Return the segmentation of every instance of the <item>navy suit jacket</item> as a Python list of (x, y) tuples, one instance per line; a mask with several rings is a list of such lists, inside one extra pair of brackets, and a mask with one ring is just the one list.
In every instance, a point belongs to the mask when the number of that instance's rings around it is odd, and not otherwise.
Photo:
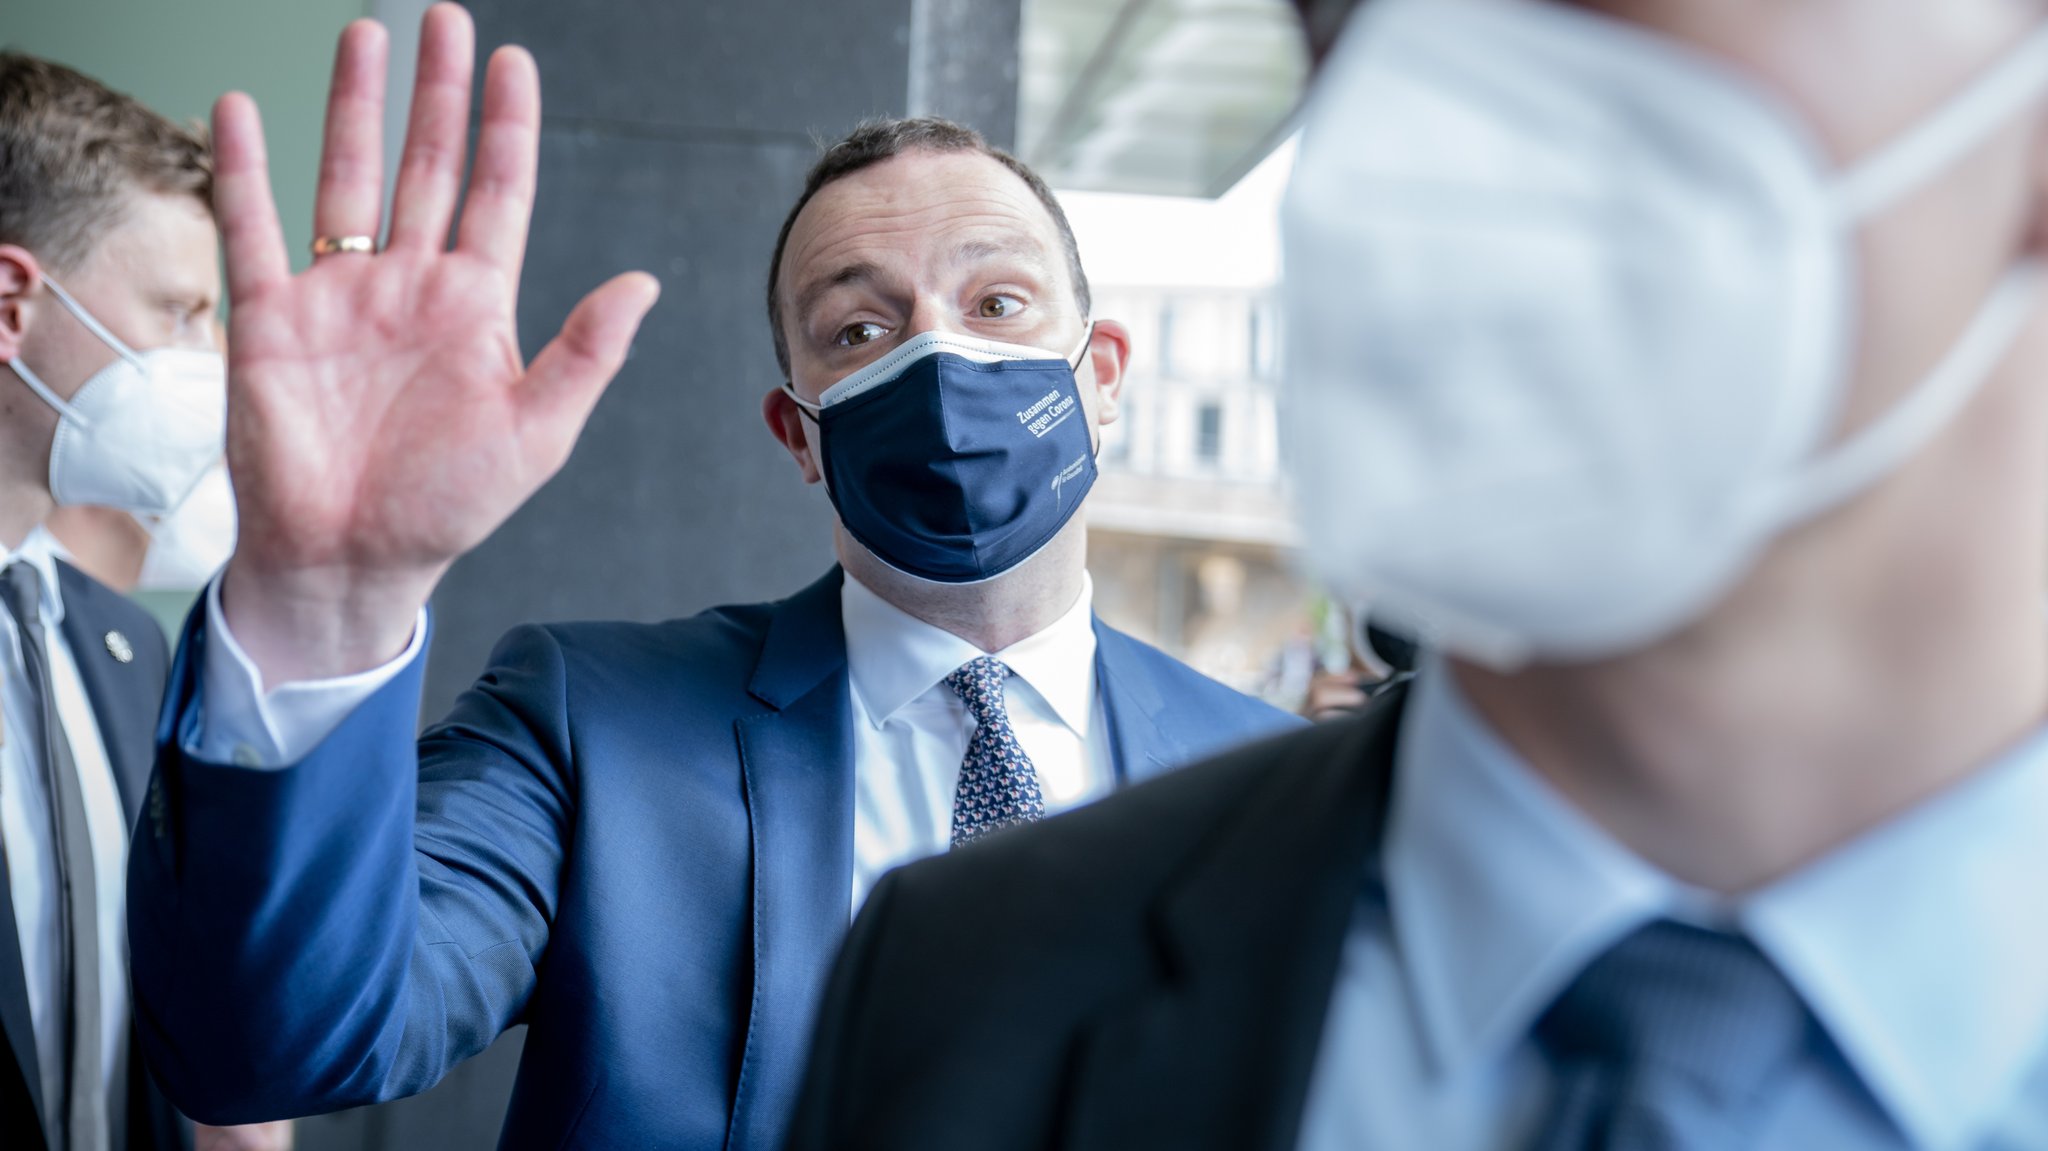
[[(150, 831), (132, 855), (130, 904), (140, 1044), (172, 1098), (199, 1119), (224, 1123), (302, 1114), (415, 1094), (516, 1022), (530, 1027), (500, 1145), (507, 1148), (723, 1147), (775, 1151), (787, 1127), (824, 978), (848, 926), (853, 844), (853, 725), (836, 571), (782, 603), (728, 607), (657, 625), (602, 623), (517, 628), (500, 643), (487, 673), (415, 747), (418, 665), (378, 692), (302, 763), (272, 772), (201, 762), (183, 754), (180, 736), (194, 720), (203, 621), (189, 621), (162, 727)], [(1296, 721), (1098, 623), (1098, 679), (1118, 771), (1132, 781)]]
[[(132, 830), (140, 812), (152, 757), (152, 734), (164, 690), (169, 653), (160, 627), (139, 607), (71, 566), (59, 562), (59, 593), (66, 611), (61, 630), (73, 656), (104, 745), (127, 822)], [(9, 885), (0, 873), (0, 1001), (0, 1143), (0, 1148), (43, 1148), (41, 1076)], [(124, 1123), (129, 1151), (156, 1151), (190, 1147), (190, 1130), (150, 1081), (139, 1060), (131, 1063)]]

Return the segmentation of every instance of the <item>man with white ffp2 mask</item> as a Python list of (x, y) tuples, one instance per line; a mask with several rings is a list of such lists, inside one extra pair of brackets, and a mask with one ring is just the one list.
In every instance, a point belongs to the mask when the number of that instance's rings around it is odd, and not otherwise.
[[(205, 137), (70, 69), (19, 53), (0, 53), (0, 849), (0, 1146), (131, 1151), (192, 1147), (194, 1132), (160, 1093), (133, 1050), (124, 872), (132, 831), (143, 814), (156, 718), (170, 664), (161, 628), (144, 611), (74, 564), (47, 525), (55, 511), (110, 507), (119, 515), (152, 519), (181, 508), (223, 451), (225, 380), (218, 348), (218, 234), (210, 212), (211, 154)], [(199, 1151), (255, 1151), (289, 1146), (290, 1124), (198, 1131)]]
[[(1441, 654), (1370, 714), (1235, 754), (1098, 807), (1085, 825), (1034, 829), (986, 856), (913, 866), (892, 891), (887, 931), (944, 937), (914, 958), (858, 924), (824, 1015), (795, 1147), (937, 1147), (927, 1116), (951, 1106), (994, 1137), (951, 1141), (1007, 1149), (1056, 1130), (1069, 1146), (1302, 1149), (2022, 1148), (2048, 1141), (2048, 854), (2039, 828), (2048, 804), (2048, 656), (2040, 607), (2048, 566), (2048, 338), (2034, 267), (2048, 232), (2048, 4), (2002, 0), (1604, 0), (1373, 0), (1334, 22), (1335, 3), (1303, 2), (1312, 29), (1329, 30), (1287, 208), (1290, 458), (1309, 496), (1303, 523), (1320, 575), (1425, 630)], [(1114, 856), (1130, 878), (1061, 911), (1085, 928), (1014, 961), (1019, 936), (973, 910), (973, 891), (998, 873), (1065, 898), (1064, 878)], [(963, 1005), (939, 1018), (904, 1011), (910, 986)]]

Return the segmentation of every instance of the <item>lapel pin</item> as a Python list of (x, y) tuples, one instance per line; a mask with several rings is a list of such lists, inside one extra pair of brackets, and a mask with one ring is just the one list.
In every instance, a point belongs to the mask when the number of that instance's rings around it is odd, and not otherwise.
[(104, 637), (104, 642), (107, 649), (116, 661), (123, 664), (131, 663), (135, 654), (129, 639), (120, 630), (109, 630)]

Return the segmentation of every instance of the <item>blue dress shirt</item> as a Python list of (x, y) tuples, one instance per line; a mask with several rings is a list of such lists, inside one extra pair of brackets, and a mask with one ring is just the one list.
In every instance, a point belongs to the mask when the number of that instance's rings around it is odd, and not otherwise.
[(1763, 889), (1730, 901), (1684, 885), (1631, 853), (1536, 775), (1472, 710), (1440, 663), (1419, 676), (1403, 725), (1384, 849), (1384, 883), (1363, 891), (1343, 956), (1304, 1119), (1300, 1151), (1430, 1148), (1439, 1151), (1521, 1147), (1543, 1117), (1553, 1084), (1530, 1034), (1543, 1009), (1597, 954), (1658, 916), (1744, 931), (1785, 972), (1842, 1056), (1803, 1062), (1764, 1125), (1756, 1151), (1856, 1148), (1998, 1151), (2048, 1147), (2048, 776), (2048, 732), (2037, 733), (1958, 785)]

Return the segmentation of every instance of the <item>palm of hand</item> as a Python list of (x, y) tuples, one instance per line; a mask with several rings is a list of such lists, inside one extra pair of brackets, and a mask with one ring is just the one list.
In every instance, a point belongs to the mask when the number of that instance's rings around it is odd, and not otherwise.
[(326, 567), (434, 565), (470, 549), (506, 518), (565, 459), (577, 428), (535, 418), (520, 385), (525, 374), (511, 322), (511, 287), (498, 269), (461, 254), (390, 253), (373, 260), (341, 256), (235, 307), (231, 331), (231, 377), (235, 384), (228, 454), (238, 485), (245, 530), (261, 534), (298, 563)]

